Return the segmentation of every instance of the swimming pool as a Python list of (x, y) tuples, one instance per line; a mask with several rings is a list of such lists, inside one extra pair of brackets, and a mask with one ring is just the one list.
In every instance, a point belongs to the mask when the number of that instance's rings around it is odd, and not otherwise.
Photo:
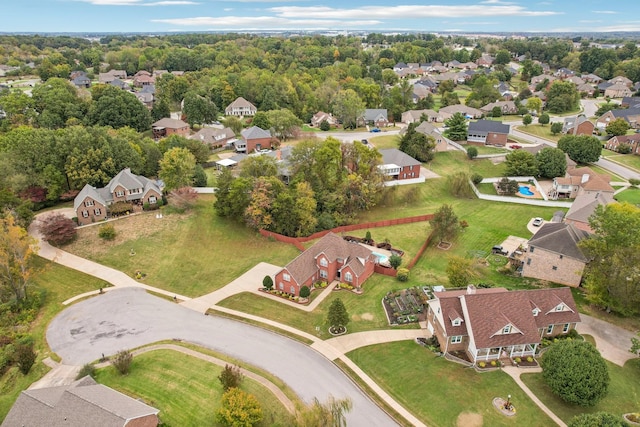
[(377, 259), (377, 263), (380, 264), (386, 263), (388, 262), (388, 258), (386, 255), (375, 252), (372, 252), (372, 256), (373, 254)]
[(519, 188), (518, 192), (523, 195), (528, 196), (533, 196), (535, 193), (532, 192), (528, 186), (519, 186)]

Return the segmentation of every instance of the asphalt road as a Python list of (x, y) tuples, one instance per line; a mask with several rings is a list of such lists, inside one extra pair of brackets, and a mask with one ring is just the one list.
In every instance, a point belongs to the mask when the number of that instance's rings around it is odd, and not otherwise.
[(143, 289), (123, 288), (78, 303), (66, 309), (52, 320), (47, 331), (47, 340), (53, 352), (58, 354), (66, 364), (81, 365), (100, 358), (102, 354), (111, 355), (120, 350), (132, 348), (162, 340), (180, 339), (201, 345), (269, 371), (284, 381), (306, 402), (311, 402), (315, 396), (323, 402), (330, 394), (338, 398), (351, 397), (354, 409), (347, 415), (348, 426), (396, 426), (395, 422), (366, 396), (342, 371), (314, 350), (303, 344), (277, 334), (233, 320), (203, 315), (166, 300), (147, 294)]

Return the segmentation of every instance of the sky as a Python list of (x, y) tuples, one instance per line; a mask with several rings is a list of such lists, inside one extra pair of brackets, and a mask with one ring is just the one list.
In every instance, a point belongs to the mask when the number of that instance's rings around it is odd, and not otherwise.
[(287, 30), (366, 30), (376, 32), (411, 31), (434, 32), (590, 32), (640, 31), (640, 0), (539, 0), (519, 1), (497, 0), (227, 0), (0, 0), (0, 32), (165, 32)]

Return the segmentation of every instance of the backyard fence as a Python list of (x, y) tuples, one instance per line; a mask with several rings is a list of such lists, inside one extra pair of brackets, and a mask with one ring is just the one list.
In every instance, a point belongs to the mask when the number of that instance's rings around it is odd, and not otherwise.
[[(570, 208), (573, 202), (554, 201), (544, 200), (528, 199), (517, 197), (490, 195), (481, 193), (473, 183), (472, 181), (469, 181), (472, 189), (479, 199), (500, 202), (514, 203), (521, 204), (538, 206), (549, 207)], [(482, 180), (482, 183), (491, 183), (498, 182), (503, 178), (487, 178)], [(515, 177), (517, 179), (526, 180), (530, 177)], [(537, 189), (540, 191), (539, 184), (534, 180)], [(540, 192), (543, 197), (547, 197), (544, 192)], [(509, 177), (509, 179), (514, 179), (514, 177)]]

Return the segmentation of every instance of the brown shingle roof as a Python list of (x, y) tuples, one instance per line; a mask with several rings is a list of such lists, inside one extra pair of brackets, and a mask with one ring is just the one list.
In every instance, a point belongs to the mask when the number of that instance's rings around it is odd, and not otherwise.
[(302, 284), (318, 270), (316, 259), (320, 254), (324, 254), (327, 258), (329, 262), (334, 262), (338, 258), (344, 259), (344, 265), (351, 267), (354, 273), (358, 277), (364, 270), (367, 259), (371, 257), (372, 251), (361, 245), (356, 243), (348, 242), (339, 236), (330, 232), (319, 240), (313, 245), (284, 267), (298, 284)]
[(528, 242), (528, 246), (532, 252), (535, 248), (539, 248), (586, 262), (587, 260), (578, 246), (580, 241), (588, 237), (587, 231), (580, 230), (571, 224), (561, 223), (545, 223)]

